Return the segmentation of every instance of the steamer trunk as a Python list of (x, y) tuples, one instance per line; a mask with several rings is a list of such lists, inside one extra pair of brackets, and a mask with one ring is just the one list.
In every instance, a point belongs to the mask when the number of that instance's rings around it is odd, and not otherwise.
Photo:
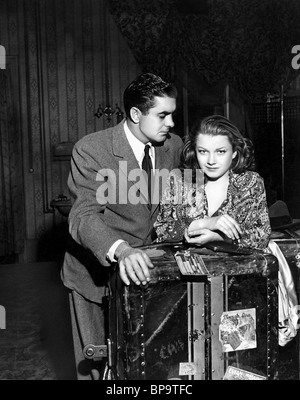
[[(166, 380), (170, 379), (193, 380), (248, 379), (278, 379), (278, 315), (277, 307), (278, 263), (276, 257), (257, 252), (253, 254), (231, 254), (199, 248), (188, 248), (181, 244), (161, 244), (143, 247), (151, 258), (155, 266), (151, 271), (151, 282), (144, 287), (132, 285), (125, 287), (115, 273), (111, 280), (109, 315), (109, 335), (112, 347), (112, 370), (115, 379), (146, 380)], [(186, 259), (200, 255), (207, 269), (204, 274), (182, 274), (174, 256), (178, 252), (185, 255)]]

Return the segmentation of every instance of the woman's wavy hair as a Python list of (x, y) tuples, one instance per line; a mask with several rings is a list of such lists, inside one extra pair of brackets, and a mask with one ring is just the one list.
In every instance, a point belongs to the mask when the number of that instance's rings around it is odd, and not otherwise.
[(227, 136), (233, 148), (233, 152), (237, 152), (237, 156), (233, 159), (231, 168), (234, 173), (241, 173), (247, 170), (254, 170), (255, 168), (254, 150), (252, 141), (249, 139), (244, 137), (236, 126), (231, 123), (226, 117), (219, 115), (211, 115), (197, 122), (185, 138), (184, 142), (184, 146), (181, 159), (181, 169), (191, 169), (194, 171), (199, 168), (199, 166), (196, 154), (196, 142), (199, 134), (204, 134), (213, 136), (220, 135)]

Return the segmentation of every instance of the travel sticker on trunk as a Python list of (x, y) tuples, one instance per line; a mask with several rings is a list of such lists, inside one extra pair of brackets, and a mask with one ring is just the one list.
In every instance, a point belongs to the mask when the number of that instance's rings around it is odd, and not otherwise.
[(250, 309), (245, 309), (239, 310), (227, 311), (222, 314), (219, 329), (219, 340), (222, 342), (223, 352), (227, 352), (255, 348), (257, 347), (256, 326), (256, 311), (254, 307)]

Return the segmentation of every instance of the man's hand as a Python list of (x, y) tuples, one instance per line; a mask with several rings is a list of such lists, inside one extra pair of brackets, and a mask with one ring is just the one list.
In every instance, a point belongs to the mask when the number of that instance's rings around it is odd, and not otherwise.
[(127, 243), (123, 241), (118, 247), (115, 253), (117, 259), (119, 264), (119, 270), (120, 276), (123, 282), (127, 285), (129, 285), (131, 279), (135, 284), (140, 285), (141, 283), (144, 285), (150, 281), (150, 276), (149, 269), (154, 267), (148, 255), (143, 251), (141, 249), (133, 248)]

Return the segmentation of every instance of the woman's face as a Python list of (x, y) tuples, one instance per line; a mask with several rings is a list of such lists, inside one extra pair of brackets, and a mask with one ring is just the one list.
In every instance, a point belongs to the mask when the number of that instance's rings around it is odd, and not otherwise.
[(216, 180), (228, 174), (231, 167), (233, 158), (236, 156), (236, 152), (233, 152), (232, 146), (227, 136), (219, 135), (214, 136), (206, 134), (199, 134), (196, 143), (196, 153), (198, 162), (200, 167), (206, 175), (208, 179), (212, 180)]

